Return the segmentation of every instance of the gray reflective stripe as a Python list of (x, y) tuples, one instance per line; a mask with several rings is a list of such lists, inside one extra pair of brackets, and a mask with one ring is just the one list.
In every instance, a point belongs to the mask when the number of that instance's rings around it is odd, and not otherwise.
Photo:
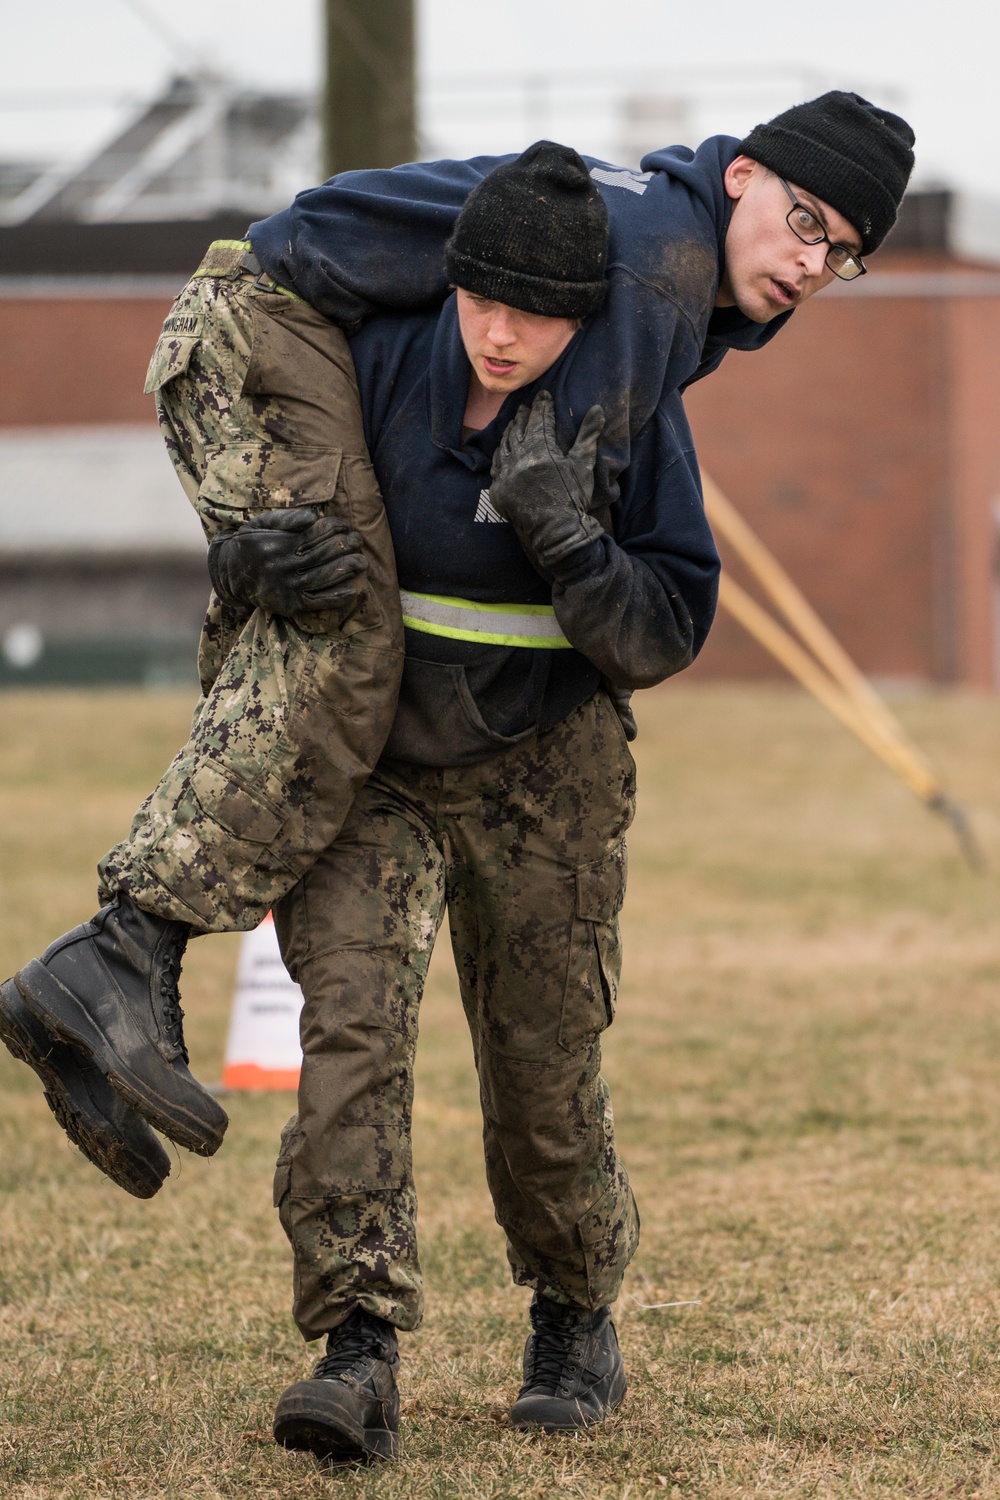
[(547, 649), (573, 649), (563, 634), (551, 606), (515, 604), (483, 604), (463, 599), (414, 593), (400, 590), (404, 625), (414, 630), (450, 638), (497, 645)]

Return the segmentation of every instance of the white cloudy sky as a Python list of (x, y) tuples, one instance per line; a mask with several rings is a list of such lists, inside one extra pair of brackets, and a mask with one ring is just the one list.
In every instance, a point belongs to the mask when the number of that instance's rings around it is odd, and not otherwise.
[[(545, 133), (599, 154), (613, 154), (619, 134), (615, 110), (623, 92), (694, 91), (698, 102), (692, 127), (699, 136), (718, 130), (743, 131), (781, 106), (831, 86), (852, 87), (888, 102), (910, 118), (918, 135), (918, 171), (923, 181), (945, 181), (1000, 200), (1000, 159), (995, 142), (1000, 9), (979, 0), (875, 0), (805, 5), (797, 0), (504, 0), (419, 0), (425, 149), (448, 154), (516, 148)], [(314, 86), (318, 78), (319, 0), (57, 0), (5, 5), (0, 72), (0, 158), (80, 154), (113, 126), (116, 108), (154, 91), (183, 59), (199, 59), (258, 86), (295, 89)]]

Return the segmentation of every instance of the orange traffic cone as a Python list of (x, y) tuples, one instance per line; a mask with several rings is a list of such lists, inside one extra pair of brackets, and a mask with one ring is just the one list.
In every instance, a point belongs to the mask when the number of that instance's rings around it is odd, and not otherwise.
[(299, 1017), (303, 1001), (302, 991), (291, 979), (281, 957), (272, 915), (268, 915), (257, 929), (243, 935), (236, 977), (235, 991), (221, 1084), (224, 1090), (295, 1090), (298, 1085), (301, 1063)]

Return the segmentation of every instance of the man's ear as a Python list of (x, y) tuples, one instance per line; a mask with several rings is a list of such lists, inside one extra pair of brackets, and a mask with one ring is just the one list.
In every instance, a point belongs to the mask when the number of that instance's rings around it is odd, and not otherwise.
[(734, 200), (740, 199), (755, 172), (760, 170), (759, 165), (754, 159), (744, 155), (740, 155), (735, 158), (726, 169), (724, 176), (724, 184), (728, 196)]

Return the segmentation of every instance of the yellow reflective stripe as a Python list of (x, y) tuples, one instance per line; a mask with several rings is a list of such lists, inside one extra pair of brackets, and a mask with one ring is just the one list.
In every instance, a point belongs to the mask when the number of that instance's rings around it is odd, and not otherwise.
[(486, 604), (452, 597), (400, 591), (404, 625), (419, 632), (448, 638), (501, 646), (541, 649), (572, 649), (571, 643), (563, 635), (551, 606), (522, 604)]
[(555, 619), (552, 605), (512, 603), (486, 603), (449, 596), (442, 596), (401, 590), (401, 596), (406, 600), (414, 600), (458, 610), (483, 614), (488, 613)]

